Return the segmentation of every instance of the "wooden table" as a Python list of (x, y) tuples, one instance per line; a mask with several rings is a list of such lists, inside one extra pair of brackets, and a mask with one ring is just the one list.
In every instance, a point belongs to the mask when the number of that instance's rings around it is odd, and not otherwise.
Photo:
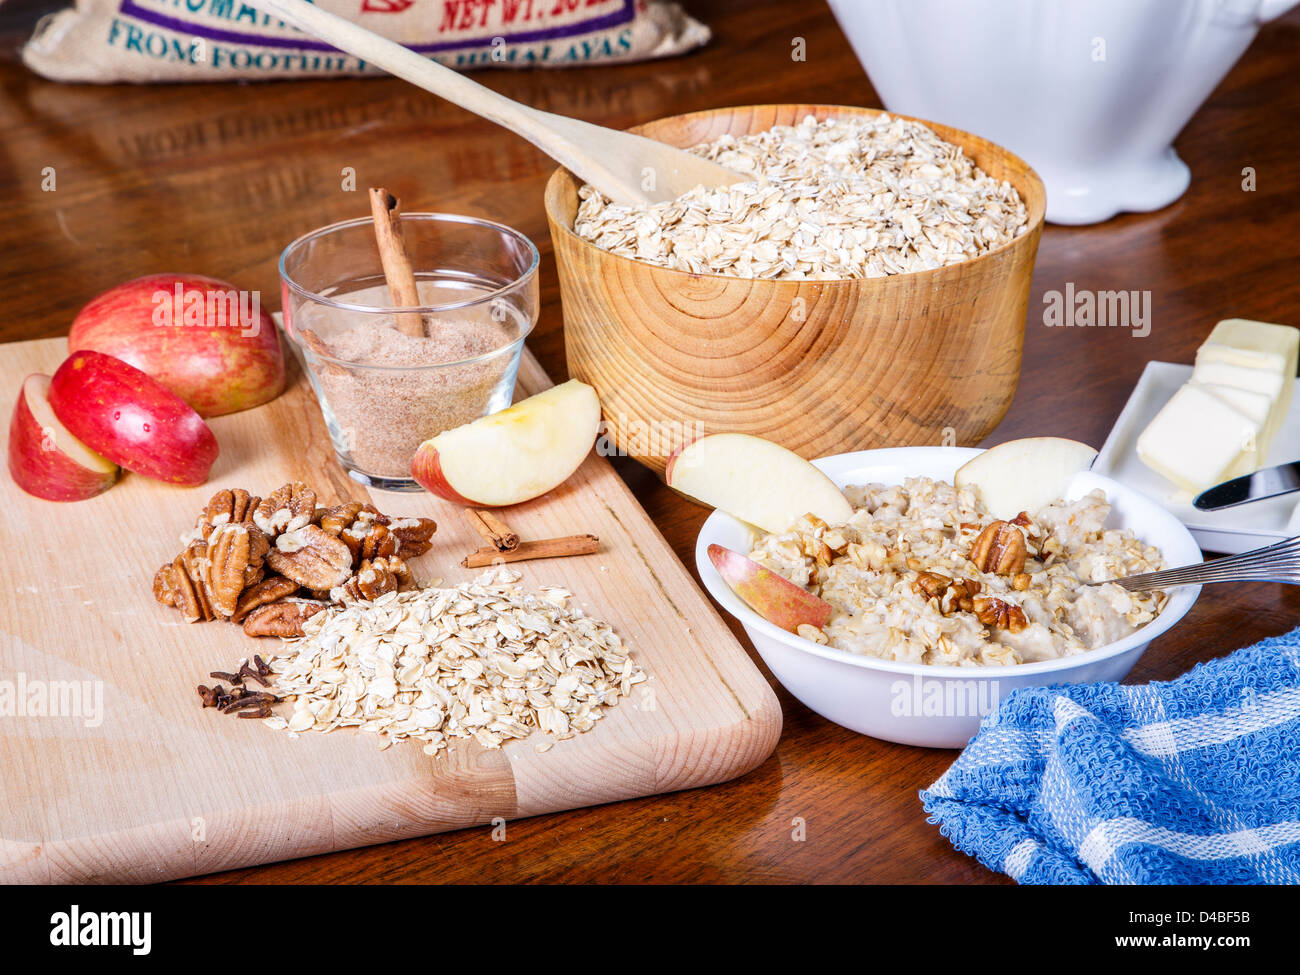
[[(366, 212), (364, 195), (342, 190), (345, 166), (356, 170), (356, 186), (386, 184), (411, 208), (471, 213), (509, 222), (531, 236), (543, 251), (541, 322), (529, 343), (555, 378), (565, 371), (558, 289), (540, 197), (552, 164), (529, 145), (433, 97), (391, 80), (139, 87), (67, 87), (41, 81), (13, 61), (12, 50), (39, 8), (29, 0), (6, 0), (0, 24), (9, 63), (0, 64), (0, 185), (6, 205), (0, 232), (4, 300), (0, 340), (61, 335), (86, 299), (123, 279), (158, 271), (192, 269), (277, 296), (276, 258), (285, 243), (307, 229)], [(1177, 142), (1194, 178), (1187, 195), (1165, 210), (1080, 229), (1049, 227), (1043, 235), (1033, 287), (1023, 373), (1013, 406), (994, 439), (1054, 433), (1100, 444), (1148, 359), (1187, 361), (1215, 320), (1235, 316), (1300, 324), (1300, 244), (1293, 201), (1300, 195), (1299, 11), (1266, 29)], [(483, 828), (207, 877), (219, 882), (994, 882), (1003, 879), (954, 851), (924, 817), (915, 794), (947, 768), (955, 753), (907, 748), (859, 737), (821, 719), (781, 692), (787, 725), (776, 753), (749, 776), (721, 786), (511, 823), (504, 844)], [(827, 10), (805, 2), (693, 0), (688, 4), (717, 34), (708, 49), (673, 61), (564, 71), (480, 72), (480, 80), (522, 102), (615, 127), (719, 105), (801, 100), (874, 106), (880, 103)], [(1129, 679), (1168, 679), (1203, 661), (1294, 626), (1300, 617), (1300, 590), (1262, 585), (1208, 590), (1181, 625), (1156, 641)], [(1071, 282), (1079, 289), (1150, 290), (1152, 332), (1140, 340), (1124, 329), (1052, 329), (1042, 325), (1042, 294)], [(640, 467), (626, 461), (619, 470), (687, 564), (705, 511), (678, 498)], [(807, 61), (790, 60), (794, 37), (807, 39)], [(41, 192), (43, 168), (56, 170), (56, 192)], [(1244, 167), (1256, 170), (1257, 189), (1242, 191)]]

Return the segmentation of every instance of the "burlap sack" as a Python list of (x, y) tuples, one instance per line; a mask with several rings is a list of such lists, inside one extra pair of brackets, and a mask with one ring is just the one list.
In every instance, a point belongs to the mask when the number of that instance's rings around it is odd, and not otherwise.
[[(136, 82), (295, 78), (377, 73), (377, 69), (310, 38), (238, 0), (77, 0), (77, 6), (43, 18), (22, 54), (26, 65), (46, 78), (70, 82)], [(673, 56), (708, 42), (710, 31), (675, 4), (656, 0), (317, 0), (318, 5), (454, 68), (562, 66)]]

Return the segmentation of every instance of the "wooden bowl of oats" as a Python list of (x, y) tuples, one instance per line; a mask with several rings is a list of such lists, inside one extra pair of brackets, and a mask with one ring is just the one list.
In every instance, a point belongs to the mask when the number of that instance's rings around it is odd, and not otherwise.
[(561, 168), (547, 182), (545, 203), (560, 276), (569, 374), (597, 388), (612, 445), (662, 474), (671, 451), (704, 433), (739, 432), (765, 436), (807, 457), (890, 445), (975, 444), (993, 430), (1009, 407), (1018, 381), (1031, 276), (1044, 216), (1045, 191), (1034, 170), (1010, 152), (967, 132), (865, 108), (817, 105), (763, 105), (699, 112), (660, 119), (632, 130), (680, 147), (708, 146), (711, 159), (766, 178), (649, 207), (612, 206)]

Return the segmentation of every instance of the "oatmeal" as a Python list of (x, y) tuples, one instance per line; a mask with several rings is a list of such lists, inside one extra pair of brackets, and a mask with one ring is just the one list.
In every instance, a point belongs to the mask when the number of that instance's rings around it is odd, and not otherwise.
[(920, 123), (884, 115), (818, 120), (809, 115), (798, 126), (778, 126), (764, 132), (737, 137), (727, 136), (689, 150), (754, 179), (719, 189), (698, 188), (671, 202), (649, 205), (614, 205), (588, 184), (580, 188), (575, 234), (612, 253), (675, 269), (748, 278), (829, 279), (876, 277), (936, 268), (975, 258), (1014, 239), (1028, 228), (1025, 204), (1011, 184), (991, 178), (954, 146)]
[(1074, 502), (1055, 501), (1032, 515), (1024, 514), (1009, 522), (992, 519), (971, 491), (926, 478), (910, 478), (902, 485), (867, 484), (844, 491), (856, 511), (846, 524), (832, 526), (806, 516), (790, 532), (762, 537), (749, 557), (831, 603), (832, 615), (818, 641), (846, 651), (903, 662), (939, 665), (1007, 665), (1053, 659), (1088, 651), (1127, 636), (1156, 617), (1165, 604), (1165, 593), (1129, 592), (1116, 585), (1092, 586), (1088, 583), (1164, 568), (1161, 552), (1126, 531), (1104, 527), (1111, 507), (1100, 489)]

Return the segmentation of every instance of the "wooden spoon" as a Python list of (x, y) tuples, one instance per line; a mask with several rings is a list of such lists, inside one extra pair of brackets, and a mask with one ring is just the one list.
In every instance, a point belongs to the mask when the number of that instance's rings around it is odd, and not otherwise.
[(698, 186), (719, 187), (741, 181), (747, 177), (712, 162), (660, 142), (535, 109), (513, 101), (409, 49), (303, 0), (248, 0), (252, 6), (396, 76), (521, 135), (614, 202), (630, 204), (670, 201)]

